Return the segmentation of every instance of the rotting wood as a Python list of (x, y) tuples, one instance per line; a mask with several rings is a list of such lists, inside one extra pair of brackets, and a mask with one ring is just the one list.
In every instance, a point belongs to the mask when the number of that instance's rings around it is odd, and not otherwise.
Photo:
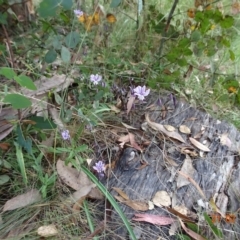
[[(215, 202), (218, 202), (217, 196), (221, 196), (222, 192), (226, 194), (228, 201), (227, 206), (223, 206), (225, 211), (236, 212), (240, 207), (240, 165), (239, 161), (240, 139), (240, 135), (235, 127), (227, 123), (218, 121), (205, 112), (195, 109), (188, 104), (180, 101), (177, 102), (176, 109), (167, 96), (161, 98), (166, 108), (171, 110), (165, 112), (166, 116), (162, 120), (161, 111), (162, 106), (157, 106), (152, 112), (148, 107), (157, 101), (157, 97), (152, 94), (146, 103), (140, 104), (125, 117), (124, 122), (140, 130), (145, 114), (149, 113), (151, 121), (165, 125), (170, 125), (178, 129), (180, 125), (185, 125), (192, 131), (189, 136), (180, 132), (179, 133), (186, 142), (186, 145), (194, 147), (188, 137), (193, 137), (202, 131), (203, 125), (205, 130), (197, 141), (202, 142), (208, 139), (210, 152), (203, 153), (202, 157), (197, 157), (193, 158), (193, 166), (196, 171), (193, 179), (203, 192), (208, 202), (214, 195), (216, 198)], [(157, 133), (151, 130), (146, 134), (154, 141), (145, 149), (144, 153), (149, 165), (139, 170), (141, 157), (135, 149), (127, 148), (118, 162), (117, 166), (108, 182), (108, 186), (111, 194), (116, 195), (115, 191), (110, 188), (115, 187), (122, 189), (132, 200), (138, 200), (147, 201), (151, 200), (157, 191), (167, 191), (172, 197), (172, 205), (185, 205), (190, 210), (195, 212), (198, 207), (196, 202), (200, 199), (205, 201), (199, 192), (192, 183), (177, 189), (176, 180), (177, 172), (180, 168), (186, 156), (180, 153), (179, 148), (185, 144), (165, 136), (156, 143)], [(145, 223), (135, 223), (142, 228), (142, 234), (141, 239), (156, 239), (160, 236), (167, 239), (175, 239), (174, 236), (169, 237), (168, 232), (169, 226), (160, 227)], [(120, 221), (115, 212), (112, 218), (112, 228), (119, 237), (127, 238), (124, 226), (120, 227)], [(230, 239), (235, 239), (234, 232), (240, 235), (239, 222), (236, 222), (235, 226), (224, 224), (224, 236)], [(169, 212), (163, 208), (155, 207), (154, 211), (150, 209), (147, 213), (171, 216)], [(119, 203), (127, 217), (131, 219), (136, 211), (125, 205)], [(227, 133), (232, 144), (230, 148), (220, 143), (220, 136)], [(164, 161), (166, 152), (179, 166), (170, 166)], [(135, 151), (136, 156), (134, 161), (127, 161), (128, 157), (131, 158), (131, 151)], [(127, 168), (123, 168), (124, 162), (128, 162)], [(168, 153), (168, 149), (173, 148), (177, 149)], [(193, 121), (185, 121), (189, 119), (193, 119)], [(196, 148), (197, 152), (201, 151)]]

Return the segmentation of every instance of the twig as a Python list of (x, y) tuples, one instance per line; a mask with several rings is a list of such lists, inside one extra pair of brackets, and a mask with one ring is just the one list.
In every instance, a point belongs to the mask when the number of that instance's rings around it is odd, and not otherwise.
[(166, 35), (168, 31), (172, 17), (174, 12), (179, 0), (175, 0), (173, 4), (169, 14), (168, 17), (164, 32), (163, 32), (160, 44), (159, 51), (159, 58), (161, 58), (163, 47), (166, 39)]

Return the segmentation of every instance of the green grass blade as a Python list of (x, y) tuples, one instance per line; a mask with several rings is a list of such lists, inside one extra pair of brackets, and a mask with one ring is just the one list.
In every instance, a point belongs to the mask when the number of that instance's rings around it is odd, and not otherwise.
[(14, 143), (14, 144), (16, 148), (16, 154), (18, 163), (21, 173), (23, 180), (23, 181), (27, 186), (27, 182), (28, 182), (26, 173), (25, 164), (22, 152), (22, 148), (16, 143)]
[(102, 193), (103, 193), (114, 208), (121, 218), (127, 229), (129, 233), (130, 237), (132, 240), (136, 240), (136, 237), (128, 220), (120, 208), (118, 204), (113, 197), (104, 186), (101, 182), (97, 181), (99, 180), (86, 168), (87, 167), (81, 166), (82, 171), (90, 178), (92, 182), (94, 182)]
[[(85, 201), (84, 199), (83, 204), (83, 205), (87, 219), (91, 234), (92, 233), (94, 232), (94, 227), (91, 217), (88, 206), (86, 199)], [(93, 237), (94, 240), (100, 239), (97, 237)]]
[(204, 215), (204, 218), (208, 224), (210, 228), (216, 237), (223, 239), (221, 238), (223, 238), (223, 234), (221, 230), (216, 227), (213, 223), (211, 219), (207, 214), (207, 213), (202, 214)]

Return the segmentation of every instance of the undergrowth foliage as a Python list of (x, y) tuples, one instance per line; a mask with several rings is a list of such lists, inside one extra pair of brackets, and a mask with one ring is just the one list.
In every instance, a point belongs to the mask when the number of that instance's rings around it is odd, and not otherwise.
[[(141, 101), (153, 90), (158, 91), (165, 89), (179, 94), (217, 115), (218, 110), (212, 109), (212, 103), (217, 104), (217, 108), (235, 109), (240, 103), (240, 95), (237, 64), (239, 60), (239, 44), (235, 45), (239, 24), (238, 15), (240, 7), (235, 3), (231, 6), (222, 1), (189, 1), (189, 6), (174, 0), (172, 7), (168, 0), (160, 4), (153, 0), (148, 2), (140, 0), (134, 2), (121, 0), (85, 2), (79, 7), (71, 0), (42, 0), (29, 15), (29, 19), (35, 15), (33, 22), (28, 22), (27, 30), (20, 20), (20, 15), (8, 13), (12, 6), (5, 0), (0, 0), (0, 22), (4, 30), (2, 38), (6, 39), (6, 44), (1, 40), (0, 46), (1, 66), (0, 70), (1, 108), (12, 108), (5, 119), (10, 122), (9, 132), (1, 133), (0, 154), (0, 184), (7, 187), (10, 183), (16, 185), (16, 189), (23, 189), (35, 184), (40, 191), (44, 199), (52, 198), (57, 179), (54, 165), (58, 157), (62, 156), (77, 169), (86, 165), (86, 158), (93, 150), (94, 145), (87, 145), (87, 140), (81, 141), (85, 130), (93, 131), (112, 110), (110, 106), (116, 104), (119, 96), (137, 98)], [(41, 86), (36, 83), (41, 76), (48, 78), (63, 74), (63, 82), (72, 79), (68, 85), (56, 91), (58, 84), (55, 80), (54, 88), (42, 91), (43, 99), (38, 98)], [(50, 117), (46, 114), (35, 116), (39, 111), (25, 113), (33, 106), (36, 100), (45, 104), (40, 111), (44, 113), (47, 108), (54, 107), (58, 109), (58, 117)], [(93, 167), (99, 179), (103, 178), (106, 167), (100, 158)], [(222, 237), (221, 230), (217, 229), (207, 217), (203, 215), (215, 237)], [(24, 39), (18, 38), (11, 29), (11, 25), (18, 24), (17, 31), (25, 34)], [(84, 170), (97, 185), (98, 183), (91, 172), (84, 166)], [(126, 219), (122, 216), (131, 236), (135, 238), (130, 226)], [(195, 226), (187, 226), (195, 232), (200, 234), (200, 230)], [(240, 119), (229, 118), (238, 126), (240, 126)], [(13, 47), (9, 40), (10, 36), (17, 40)], [(23, 65), (15, 62), (18, 55), (26, 60), (19, 60)], [(50, 148), (46, 142), (49, 138), (54, 144)], [(180, 234), (179, 239), (188, 239), (186, 235)], [(170, 97), (175, 104), (175, 96), (171, 93)], [(115, 206), (121, 216), (120, 208)], [(14, 155), (17, 161), (11, 161)], [(131, 111), (132, 105), (126, 111)], [(101, 192), (105, 191), (101, 185)], [(222, 117), (225, 117), (223, 109)]]

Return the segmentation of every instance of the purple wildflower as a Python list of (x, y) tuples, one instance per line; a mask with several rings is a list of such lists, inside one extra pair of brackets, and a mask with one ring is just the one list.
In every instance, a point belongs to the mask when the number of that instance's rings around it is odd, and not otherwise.
[(90, 80), (94, 85), (98, 85), (101, 80), (102, 80), (102, 76), (98, 74), (95, 75), (93, 74), (90, 75)]
[(145, 97), (149, 95), (150, 91), (150, 89), (148, 89), (147, 91), (146, 86), (140, 87), (142, 86), (137, 86), (139, 87), (134, 88), (134, 94), (136, 97), (137, 95), (140, 100), (144, 100)]
[(175, 109), (176, 107), (176, 98), (174, 94), (172, 93), (170, 93), (169, 96), (174, 105)]
[(63, 130), (61, 133), (63, 140), (70, 140), (70, 137), (69, 130)]
[(84, 14), (83, 11), (77, 9), (73, 11), (75, 12), (73, 13), (77, 16), (75, 17), (79, 17), (78, 18)]
[(99, 173), (103, 173), (105, 169), (105, 163), (104, 165), (103, 161), (100, 161), (96, 163), (94, 167), (93, 165), (93, 169), (97, 171)]

